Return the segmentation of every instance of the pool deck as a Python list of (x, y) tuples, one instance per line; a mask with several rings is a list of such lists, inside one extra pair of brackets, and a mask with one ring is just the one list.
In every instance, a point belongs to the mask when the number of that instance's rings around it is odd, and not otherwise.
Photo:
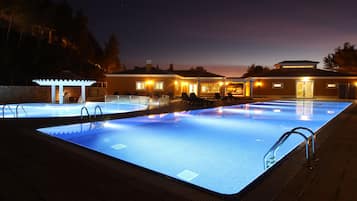
[[(141, 169), (69, 144), (60, 140), (43, 135), (36, 135), (35, 128), (51, 125), (72, 123), (79, 120), (69, 118), (67, 119), (45, 120), (0, 120), (1, 135), (0, 146), (0, 200), (30, 200), (38, 200), (55, 201), (59, 200), (80, 201), (138, 200), (203, 201), (224, 200), (224, 199), (165, 177), (145, 171)], [(356, 100), (353, 105), (324, 127), (317, 137), (317, 153), (315, 159), (308, 163), (301, 159), (304, 155), (296, 150), (296, 157), (286, 159), (259, 181), (238, 197), (228, 199), (249, 201), (258, 200), (281, 201), (310, 201), (315, 200), (334, 201), (357, 200), (357, 171), (357, 105)], [(151, 113), (157, 113), (199, 108), (185, 105), (179, 103), (175, 103), (170, 106), (147, 111), (119, 115), (118, 117), (141, 115)], [(295, 159), (301, 162), (295, 164)]]

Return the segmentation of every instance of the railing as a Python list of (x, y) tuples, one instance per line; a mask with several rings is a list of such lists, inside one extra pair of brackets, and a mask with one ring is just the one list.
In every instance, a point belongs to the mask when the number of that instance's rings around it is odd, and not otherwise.
[(81, 109), (81, 119), (83, 119), (83, 111), (87, 111), (86, 112), (88, 119), (90, 119), (90, 115), (87, 107), (85, 106), (84, 105)]
[(2, 108), (2, 118), (5, 118), (5, 108), (7, 107), (9, 110), (14, 116), (15, 118), (16, 116), (16, 115), (9, 105), (5, 104), (4, 104)]
[(305, 156), (306, 160), (310, 160), (309, 147), (309, 139), (306, 135), (301, 132), (297, 131), (300, 130), (306, 130), (310, 132), (311, 133), (312, 149), (312, 154), (314, 157), (315, 151), (315, 135), (313, 131), (311, 129), (303, 127), (297, 127), (289, 131), (284, 133), (268, 151), (264, 156), (264, 169), (266, 169), (272, 166), (277, 161), (276, 156), (277, 152), (282, 144), (293, 134), (295, 134), (299, 135), (304, 138), (305, 144)]
[(19, 113), (18, 108), (21, 107), (21, 108), (25, 114), (26, 116), (27, 114), (27, 113), (24, 108), (23, 105), (19, 104), (16, 106), (16, 117), (17, 119), (19, 117)]
[(170, 102), (170, 97), (167, 95), (162, 95), (162, 96), (155, 98), (151, 98), (149, 102), (149, 105), (152, 105), (160, 107), (166, 105), (168, 105)]
[(146, 96), (127, 95), (108, 95), (106, 96), (105, 97), (105, 102), (109, 102), (124, 103), (139, 104), (148, 105), (150, 101), (150, 98)]
[(316, 140), (315, 142), (316, 138), (315, 134), (311, 129), (304, 127), (297, 127), (293, 129), (290, 131), (304, 130), (308, 131), (311, 135), (311, 138), (312, 146), (311, 146), (313, 157), (315, 153), (315, 146)]
[(101, 117), (103, 114), (102, 108), (98, 105), (96, 105), (94, 109), (94, 118), (98, 117), (97, 116), (97, 112), (96, 114), (97, 109), (99, 109)]

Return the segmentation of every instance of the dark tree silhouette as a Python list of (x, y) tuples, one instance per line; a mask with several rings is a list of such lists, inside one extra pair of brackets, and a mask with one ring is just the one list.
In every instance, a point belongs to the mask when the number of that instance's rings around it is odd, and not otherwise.
[(253, 64), (247, 68), (247, 72), (243, 74), (242, 78), (243, 77), (245, 77), (254, 76), (264, 72), (270, 71), (271, 70), (267, 67), (264, 67), (260, 65), (257, 65)]
[(334, 53), (328, 54), (328, 56), (323, 58), (324, 62), (324, 66), (326, 70), (327, 69), (335, 71), (344, 72), (357, 73), (357, 50), (354, 45), (349, 44), (351, 43), (345, 42), (347, 43), (344, 43), (343, 47), (339, 47), (334, 50)]
[(119, 54), (118, 40), (114, 34), (113, 33), (110, 37), (108, 42), (105, 47), (105, 52), (103, 64), (105, 71), (109, 73), (116, 72), (122, 70), (120, 65)]
[(94, 79), (103, 77), (103, 72), (99, 67), (102, 63), (104, 55), (103, 49), (88, 28), (88, 19), (83, 13), (78, 12), (73, 16), (73, 10), (65, 0), (60, 3), (55, 3), (50, 0), (0, 0), (0, 69), (4, 72), (0, 74), (0, 83), (5, 84), (26, 84), (31, 83), (31, 79), (44, 75), (53, 74), (66, 70), (83, 77)]

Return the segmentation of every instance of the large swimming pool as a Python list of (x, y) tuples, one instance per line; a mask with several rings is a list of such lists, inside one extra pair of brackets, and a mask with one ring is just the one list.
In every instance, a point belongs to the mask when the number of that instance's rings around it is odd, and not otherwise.
[(61, 104), (39, 103), (30, 103), (14, 104), (0, 105), (1, 112), (0, 117), (5, 118), (39, 118), (62, 117), (72, 117), (84, 115), (84, 116), (91, 115), (109, 114), (122, 113), (143, 110), (147, 109), (147, 105), (141, 104), (127, 103), (105, 102), (87, 102), (83, 104), (76, 103), (70, 104)]
[[(147, 116), (89, 123), (43, 128), (37, 130), (40, 132), (119, 159), (156, 172), (200, 187), (221, 194), (236, 194), (267, 170), (267, 166), (263, 161), (267, 152), (282, 134), (298, 126), (306, 127), (316, 131), (351, 104), (347, 102), (295, 101), (273, 101), (213, 108)], [(303, 137), (296, 135), (291, 135), (279, 148), (276, 153), (276, 162), (303, 142)]]

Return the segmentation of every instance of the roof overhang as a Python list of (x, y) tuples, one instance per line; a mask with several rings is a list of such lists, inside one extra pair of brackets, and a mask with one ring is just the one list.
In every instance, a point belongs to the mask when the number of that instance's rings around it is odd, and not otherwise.
[(152, 77), (165, 78), (169, 77), (182, 79), (185, 80), (198, 80), (196, 79), (203, 80), (218, 80), (225, 79), (225, 77), (186, 77), (175, 74), (105, 74), (106, 77), (133, 77), (148, 78)]
[(106, 77), (177, 77), (181, 78), (181, 76), (174, 74), (105, 74)]
[(223, 80), (226, 78), (224, 77), (182, 77), (183, 80)]
[(251, 80), (264, 79), (301, 79), (305, 77), (307, 77), (311, 79), (340, 79), (338, 80), (345, 79), (349, 79), (353, 80), (357, 79), (357, 76), (311, 76), (307, 75), (305, 76), (292, 76), (290, 77), (286, 76), (282, 77), (284, 76), (278, 77), (280, 76), (268, 77), (252, 77), (248, 78)]

